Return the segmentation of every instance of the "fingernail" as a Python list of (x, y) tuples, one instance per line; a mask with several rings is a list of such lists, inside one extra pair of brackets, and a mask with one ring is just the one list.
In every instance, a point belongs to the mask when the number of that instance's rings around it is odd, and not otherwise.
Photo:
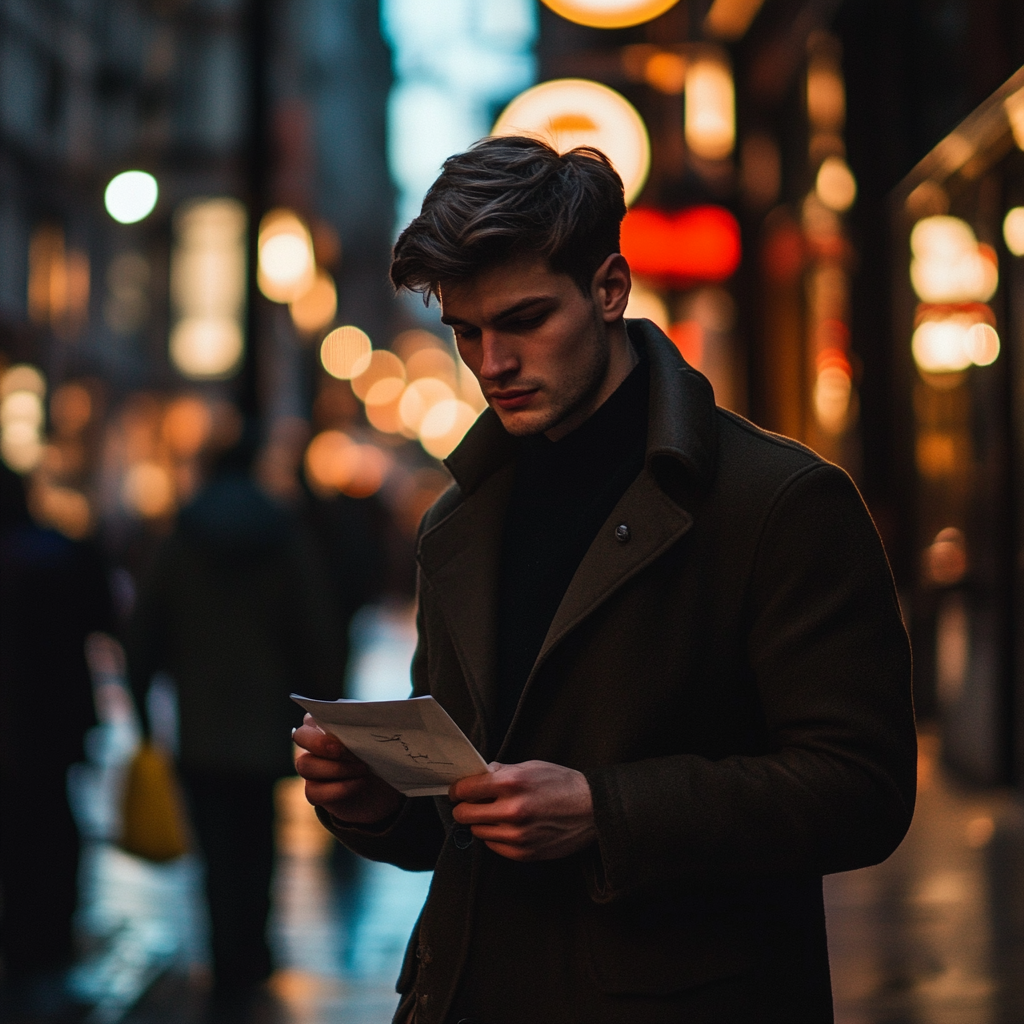
[(293, 738), (296, 732), (298, 728), (294, 727), (291, 730), (291, 735)]

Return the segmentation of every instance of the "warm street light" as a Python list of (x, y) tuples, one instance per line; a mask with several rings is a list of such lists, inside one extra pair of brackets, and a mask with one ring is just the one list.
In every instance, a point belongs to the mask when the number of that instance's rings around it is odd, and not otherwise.
[(498, 118), (492, 130), (493, 136), (526, 135), (541, 138), (562, 153), (578, 146), (591, 146), (604, 152), (622, 178), (627, 205), (637, 197), (645, 184), (650, 164), (650, 144), (646, 126), (636, 109), (614, 89), (586, 79), (559, 79), (546, 82), (528, 89), (512, 100)]
[(116, 175), (107, 185), (104, 196), (105, 207), (112, 218), (122, 224), (132, 224), (140, 221), (150, 214), (156, 205), (159, 190), (156, 179), (149, 173), (138, 170), (129, 170)]
[(651, 20), (674, 6), (677, 0), (542, 0), (551, 10), (570, 21), (591, 27), (610, 29), (629, 27)]

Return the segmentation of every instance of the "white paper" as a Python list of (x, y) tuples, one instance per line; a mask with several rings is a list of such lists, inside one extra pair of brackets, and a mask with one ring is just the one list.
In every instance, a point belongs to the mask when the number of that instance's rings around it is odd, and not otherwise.
[(389, 701), (359, 701), (355, 700), (321, 701), (292, 694), (292, 699), (306, 710), (321, 729), (334, 735), (382, 779), (407, 796), (426, 796), (445, 795), (452, 783), (462, 778), (488, 772), (487, 764), (451, 717), (431, 696)]

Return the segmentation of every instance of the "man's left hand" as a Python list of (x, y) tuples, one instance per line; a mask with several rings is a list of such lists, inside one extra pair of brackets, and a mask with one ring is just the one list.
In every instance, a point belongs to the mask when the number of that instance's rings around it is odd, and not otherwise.
[(591, 791), (584, 775), (572, 769), (544, 761), (529, 761), (510, 765), (492, 763), (490, 772), (462, 779), (450, 786), (449, 797), (456, 805), (452, 814), (458, 823), (470, 826), (473, 834), (499, 855), (517, 861), (536, 861), (563, 858), (585, 848), (596, 839)]

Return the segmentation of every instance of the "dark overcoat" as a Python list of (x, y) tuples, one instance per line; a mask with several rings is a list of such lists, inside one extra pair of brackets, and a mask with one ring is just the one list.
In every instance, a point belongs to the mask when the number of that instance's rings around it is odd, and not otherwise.
[(910, 685), (910, 652), (887, 560), (869, 515), (850, 477), (806, 448), (715, 406), (711, 386), (649, 321), (629, 321), (629, 337), (651, 362), (647, 463), (593, 540), (555, 615), (507, 735), (496, 735), (495, 606), (503, 512), (512, 481), (514, 445), (493, 412), (485, 412), (447, 463), (457, 483), (427, 512), (420, 536), (419, 644), (413, 665), (414, 693), (434, 695), (488, 759), (511, 763), (540, 758), (585, 772), (593, 794), (598, 843), (577, 856), (535, 865), (501, 859), (454, 822), (448, 798), (410, 798), (393, 824), (379, 832), (344, 827), (321, 811), (322, 820), (351, 848), (370, 858), (436, 873), (398, 983), (403, 1021), (414, 1007), (416, 1024), (438, 1024), (464, 1015), (488, 1024), (696, 1021), (828, 1021), (832, 1016), (821, 876), (884, 860), (905, 835), (914, 806), (916, 749)]

